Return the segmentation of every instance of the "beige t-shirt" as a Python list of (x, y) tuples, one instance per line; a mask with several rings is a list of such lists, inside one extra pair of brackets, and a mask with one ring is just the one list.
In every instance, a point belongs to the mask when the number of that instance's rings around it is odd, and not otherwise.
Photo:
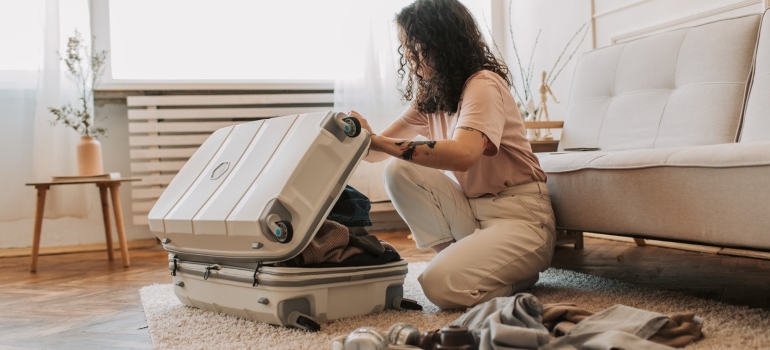
[(452, 139), (455, 129), (459, 127), (469, 127), (483, 132), (489, 140), (483, 156), (477, 163), (466, 172), (453, 172), (468, 198), (475, 198), (487, 194), (496, 194), (509, 187), (536, 181), (546, 181), (546, 174), (540, 167), (538, 160), (532, 151), (531, 146), (526, 137), (524, 125), (515, 101), (504, 80), (494, 72), (483, 70), (469, 77), (462, 93), (457, 113), (450, 116), (444, 112), (427, 114), (420, 113), (409, 106), (396, 121), (430, 140), (443, 140)]

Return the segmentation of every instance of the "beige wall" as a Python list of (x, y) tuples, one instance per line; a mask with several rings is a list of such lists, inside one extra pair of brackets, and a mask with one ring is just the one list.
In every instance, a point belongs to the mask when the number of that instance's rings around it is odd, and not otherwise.
[[(593, 21), (594, 29), (573, 59), (558, 78), (552, 89), (560, 104), (549, 103), (548, 107), (551, 120), (563, 120), (566, 113), (566, 102), (569, 97), (575, 63), (580, 53), (617, 42), (626, 41), (679, 27), (695, 25), (719, 19), (739, 16), (754, 13), (761, 13), (770, 4), (769, 0), (570, 0), (512, 0), (513, 10), (510, 18), (507, 13), (508, 0), (494, 0), (497, 8), (504, 8), (502, 15), (503, 21), (510, 21), (520, 54), (529, 55), (538, 30), (543, 29), (534, 58), (536, 71), (549, 70), (565, 45), (580, 25), (587, 21)], [(506, 61), (512, 70), (517, 68), (510, 43), (510, 33), (504, 33), (502, 49)]]
[[(554, 64), (567, 43), (573, 35), (582, 25), (590, 20), (591, 11), (590, 0), (512, 0), (512, 8), (509, 18), (506, 7), (505, 19), (510, 25), (514, 35), (520, 58), (525, 64), (530, 62), (530, 55), (539, 30), (542, 30), (533, 56), (535, 77), (532, 83), (532, 91), (535, 95), (535, 103), (539, 102), (540, 97), (538, 92), (540, 72), (544, 71), (551, 71)], [(575, 62), (580, 53), (591, 49), (590, 32), (577, 53), (557, 78), (551, 88), (557, 100), (562, 103), (555, 104), (549, 95), (548, 111), (551, 120), (563, 120), (566, 109)], [(505, 59), (512, 71), (516, 71), (518, 76), (519, 69), (511, 43), (510, 32), (506, 32)], [(579, 43), (577, 38), (573, 45)], [(554, 136), (559, 137), (558, 131)]]
[(691, 26), (721, 19), (763, 12), (769, 1), (762, 0), (645, 0), (593, 0), (597, 48), (615, 43), (625, 41), (680, 27)]

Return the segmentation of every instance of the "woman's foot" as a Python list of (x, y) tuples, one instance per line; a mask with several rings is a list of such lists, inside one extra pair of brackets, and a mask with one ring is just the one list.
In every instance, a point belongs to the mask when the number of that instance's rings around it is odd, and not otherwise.
[(512, 291), (511, 295), (514, 295), (518, 293), (522, 292), (535, 284), (539, 279), (539, 273), (528, 279), (515, 283), (512, 287)]

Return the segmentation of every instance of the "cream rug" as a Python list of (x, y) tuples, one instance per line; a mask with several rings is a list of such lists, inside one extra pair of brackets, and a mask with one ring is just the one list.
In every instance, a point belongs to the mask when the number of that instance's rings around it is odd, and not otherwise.
[[(425, 298), (416, 279), (427, 263), (411, 263), (405, 285), (405, 297), (415, 299), (424, 307), (423, 311), (398, 311), (390, 310), (376, 315), (355, 317), (323, 324), (320, 332), (312, 333), (264, 324), (187, 307), (181, 304), (174, 294), (171, 284), (152, 285), (141, 289), (140, 293), (151, 337), (155, 348), (168, 349), (331, 349), (331, 338), (349, 333), (358, 327), (371, 326), (385, 331), (394, 323), (405, 322), (416, 326), (422, 331), (440, 328), (460, 316), (460, 312), (440, 311)], [(770, 349), (770, 311), (730, 305), (689, 296), (680, 293), (655, 290), (566, 270), (550, 269), (541, 275), (540, 281), (528, 291), (538, 297), (542, 303), (571, 302), (595, 312), (599, 311), (618, 303), (638, 308), (669, 314), (677, 312), (693, 311), (704, 319), (704, 338), (686, 349)]]

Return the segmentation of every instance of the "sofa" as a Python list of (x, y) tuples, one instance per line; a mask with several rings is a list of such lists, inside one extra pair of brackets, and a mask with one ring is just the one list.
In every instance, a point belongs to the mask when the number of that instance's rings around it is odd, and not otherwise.
[[(594, 50), (582, 55), (577, 62), (558, 152), (537, 154), (546, 173), (558, 229), (573, 233), (589, 232), (763, 251), (770, 251), (770, 14), (749, 15), (671, 31)], [(574, 148), (598, 148), (598, 151), (564, 151)]]

